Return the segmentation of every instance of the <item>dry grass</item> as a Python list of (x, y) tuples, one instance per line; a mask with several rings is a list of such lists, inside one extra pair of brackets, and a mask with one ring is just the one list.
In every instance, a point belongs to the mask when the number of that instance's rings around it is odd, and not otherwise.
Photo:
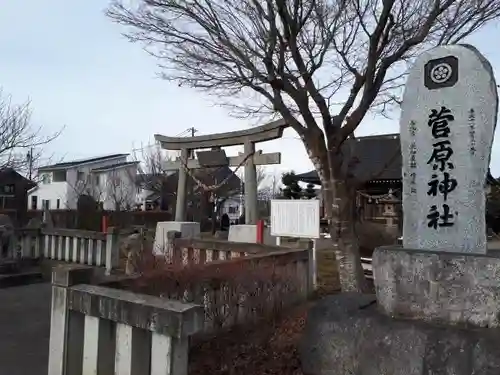
[(340, 290), (340, 285), (338, 273), (337, 266), (334, 253), (332, 249), (324, 250), (317, 251), (317, 264), (318, 290), (320, 294), (328, 294)]
[[(340, 286), (336, 261), (334, 253), (332, 248), (317, 250), (316, 257), (317, 255), (317, 264), (318, 290), (319, 294), (329, 294), (340, 290)], [(282, 240), (282, 246), (294, 248), (306, 248), (308, 245), (308, 241), (304, 240), (286, 238)]]
[(193, 338), (189, 355), (189, 375), (238, 375), (242, 374), (249, 375), (302, 375), (298, 351), (298, 346), (306, 318), (308, 310), (315, 302), (308, 302), (291, 310), (281, 319), (275, 322), (261, 322), (258, 327), (250, 326), (245, 329), (235, 329), (207, 340)]

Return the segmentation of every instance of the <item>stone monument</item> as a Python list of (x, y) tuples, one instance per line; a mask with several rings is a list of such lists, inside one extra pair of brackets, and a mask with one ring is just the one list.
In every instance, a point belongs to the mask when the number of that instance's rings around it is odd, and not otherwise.
[(434, 48), (422, 54), (411, 69), (404, 94), (400, 124), (403, 165), (403, 246), (382, 247), (375, 250), (372, 261), (376, 295), (345, 294), (324, 299), (310, 311), (300, 351), (304, 374), (410, 375), (491, 375), (500, 374), (500, 253), (487, 249), (485, 218), (485, 185), (498, 109), (497, 88), (490, 63), (474, 48), (467, 45), (453, 45)]
[(497, 115), (497, 105), (496, 86), (489, 63), (471, 47), (452, 46), (428, 52), (419, 59), (409, 75), (403, 100), (400, 133), (403, 167), (403, 208), (404, 212), (403, 231), (403, 243), (405, 248), (486, 254), (485, 205), (485, 185)]

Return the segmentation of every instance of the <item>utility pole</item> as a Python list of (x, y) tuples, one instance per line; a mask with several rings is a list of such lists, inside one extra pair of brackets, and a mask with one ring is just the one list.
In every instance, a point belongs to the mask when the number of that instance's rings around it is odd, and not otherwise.
[(30, 150), (27, 155), (27, 159), (29, 171), (29, 177), (28, 177), (31, 182), (32, 177), (33, 167), (33, 148), (30, 148)]

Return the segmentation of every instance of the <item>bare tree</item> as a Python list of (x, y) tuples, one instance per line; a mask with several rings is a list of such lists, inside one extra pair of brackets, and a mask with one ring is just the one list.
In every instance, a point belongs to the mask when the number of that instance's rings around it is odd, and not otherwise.
[(137, 192), (135, 167), (134, 169), (124, 171), (119, 169), (110, 171), (106, 174), (104, 185), (104, 199), (112, 204), (115, 211), (129, 211), (135, 208)]
[[(96, 175), (90, 173), (86, 173), (79, 178), (74, 184), (68, 182), (68, 186), (71, 188), (73, 196), (71, 200), (73, 202), (78, 206), (78, 202), (81, 197), (90, 198), (98, 205), (104, 198), (105, 192), (105, 188), (96, 177)], [(67, 204), (70, 202), (66, 202), (66, 208), (73, 209), (76, 208)]]
[(268, 175), (266, 170), (264, 166), (257, 166), (256, 168), (256, 172), (257, 188), (260, 189), (264, 188), (265, 186)]
[[(268, 174), (264, 166), (258, 165), (260, 166), (256, 166), (256, 175), (257, 189), (260, 190), (264, 188), (267, 181), (266, 181), (268, 177)], [(240, 180), (244, 182), (244, 169), (237, 174), (237, 175)]]
[(29, 176), (39, 163), (43, 153), (43, 146), (49, 143), (59, 136), (61, 131), (49, 136), (42, 136), (42, 128), (33, 126), (31, 118), (32, 113), (29, 101), (19, 104), (13, 103), (11, 97), (4, 94), (0, 89), (0, 169), (7, 168), (12, 168), (20, 173)]
[(134, 152), (133, 159), (139, 162), (138, 167), (138, 172), (136, 178), (136, 186), (142, 190), (158, 196), (163, 200), (165, 183), (168, 176), (168, 172), (165, 168), (165, 162), (166, 162), (172, 159), (165, 151), (155, 145), (151, 146), (142, 147)]
[(160, 60), (163, 78), (217, 95), (241, 114), (254, 115), (269, 113), (282, 117), (301, 137), (321, 180), (329, 231), (337, 246), (336, 254), (342, 290), (362, 290), (366, 288), (355, 232), (353, 203), (357, 184), (349, 171), (352, 164), (348, 145), (354, 147), (354, 142), (347, 142), (370, 109), (386, 112), (391, 104), (397, 102), (404, 79), (407, 63), (423, 50), (432, 46), (459, 42), (489, 22), (497, 19), (500, 13), (500, 0), (232, 0), (143, 0), (129, 6), (115, 0), (106, 13), (114, 20), (131, 28), (127, 35), (131, 41), (144, 42), (148, 51)]

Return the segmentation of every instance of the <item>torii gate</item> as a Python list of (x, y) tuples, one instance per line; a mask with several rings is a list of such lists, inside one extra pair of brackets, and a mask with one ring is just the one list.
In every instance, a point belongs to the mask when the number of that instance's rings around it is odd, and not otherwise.
[[(164, 166), (166, 171), (179, 171), (175, 221), (186, 221), (187, 175), (185, 168), (191, 169), (202, 168), (198, 160), (189, 158), (191, 150), (232, 146), (244, 144), (244, 152), (237, 156), (228, 158), (228, 166), (238, 167), (247, 158), (244, 164), (245, 202), (245, 224), (257, 224), (257, 186), (256, 165), (281, 164), (281, 152), (264, 154), (260, 151), (255, 153), (255, 143), (281, 138), (284, 130), (289, 125), (283, 120), (277, 120), (264, 125), (248, 129), (230, 132), (190, 137), (171, 137), (155, 134), (155, 140), (160, 143), (161, 147), (168, 150), (181, 150), (181, 156), (174, 161), (167, 161)], [(188, 162), (183, 164), (181, 159)]]

